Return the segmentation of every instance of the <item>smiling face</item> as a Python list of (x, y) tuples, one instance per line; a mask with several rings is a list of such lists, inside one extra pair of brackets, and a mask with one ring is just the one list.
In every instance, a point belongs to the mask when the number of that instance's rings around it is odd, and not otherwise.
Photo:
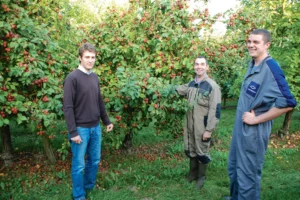
[(259, 34), (251, 34), (248, 39), (247, 44), (248, 51), (250, 56), (256, 61), (260, 61), (264, 59), (267, 55), (268, 57), (268, 49), (270, 45), (270, 42), (268, 42), (264, 41), (264, 39), (263, 35)]
[(79, 56), (80, 64), (85, 70), (89, 71), (93, 68), (96, 58), (96, 53), (94, 52), (90, 52), (92, 51), (85, 50), (82, 55), (83, 56)]
[(209, 67), (205, 59), (206, 58), (196, 58), (195, 62), (194, 63), (194, 70), (197, 76), (197, 77), (201, 78), (199, 77), (204, 77), (205, 74), (206, 76), (206, 73), (209, 68)]

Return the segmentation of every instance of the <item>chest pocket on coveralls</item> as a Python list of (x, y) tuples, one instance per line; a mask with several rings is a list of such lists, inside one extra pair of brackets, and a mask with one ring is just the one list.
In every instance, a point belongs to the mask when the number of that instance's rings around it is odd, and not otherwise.
[(209, 101), (209, 91), (203, 90), (203, 89), (199, 91), (197, 99), (197, 103), (202, 106), (208, 107)]
[(249, 84), (249, 82), (245, 82), (244, 85), (244, 91), (245, 95), (249, 98), (255, 98), (257, 94), (260, 87), (260, 84), (257, 83), (253, 81), (252, 80)]

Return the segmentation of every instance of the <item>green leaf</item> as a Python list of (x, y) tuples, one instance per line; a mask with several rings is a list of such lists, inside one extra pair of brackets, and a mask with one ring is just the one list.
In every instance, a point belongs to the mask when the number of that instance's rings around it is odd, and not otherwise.
[(4, 119), (3, 122), (4, 124), (9, 125), (9, 120), (8, 119)]
[(1, 189), (4, 190), (5, 186), (4, 182), (1, 182), (0, 185)]
[(148, 111), (150, 112), (154, 110), (154, 107), (153, 106), (149, 106)]
[(6, 99), (4, 95), (0, 95), (0, 102), (6, 102)]
[(44, 120), (44, 126), (47, 127), (50, 125), (50, 121), (48, 120)]
[(18, 114), (17, 117), (17, 123), (20, 124), (24, 121), (28, 120), (27, 119), (26, 117), (21, 114)]

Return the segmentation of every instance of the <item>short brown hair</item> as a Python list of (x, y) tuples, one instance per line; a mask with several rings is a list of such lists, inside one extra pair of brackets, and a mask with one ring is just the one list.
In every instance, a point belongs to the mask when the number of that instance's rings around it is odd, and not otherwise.
[(82, 56), (85, 51), (94, 52), (96, 55), (96, 50), (95, 46), (89, 43), (84, 43), (79, 49), (79, 56), (82, 57)]
[(253, 31), (252, 30), (251, 34), (256, 35), (262, 35), (263, 37), (264, 42), (266, 43), (271, 42), (271, 35), (269, 31), (265, 29), (257, 29)]
[(199, 58), (200, 59), (204, 59), (206, 63), (206, 65), (208, 65), (208, 61), (205, 56), (199, 55), (201, 56), (199, 56), (195, 59)]

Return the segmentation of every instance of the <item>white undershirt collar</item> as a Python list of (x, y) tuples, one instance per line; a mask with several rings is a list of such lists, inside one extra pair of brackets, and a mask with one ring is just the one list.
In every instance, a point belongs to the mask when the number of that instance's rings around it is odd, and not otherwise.
[(78, 69), (85, 73), (85, 74), (90, 75), (92, 72), (92, 70), (89, 71), (84, 68), (83, 66), (79, 65)]

